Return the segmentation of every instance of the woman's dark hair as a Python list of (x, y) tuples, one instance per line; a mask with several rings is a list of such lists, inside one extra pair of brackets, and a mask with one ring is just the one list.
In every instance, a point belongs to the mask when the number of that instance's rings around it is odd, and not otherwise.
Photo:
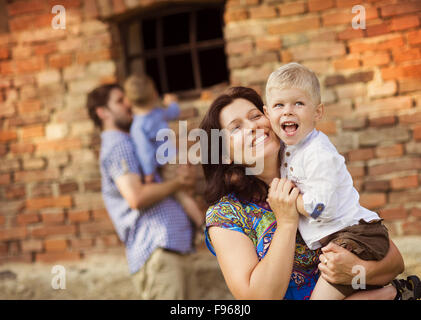
[(114, 83), (115, 84), (106, 84), (99, 87), (93, 90), (88, 94), (87, 101), (87, 107), (89, 115), (92, 120), (96, 126), (102, 129), (103, 124), (101, 120), (96, 113), (96, 109), (99, 107), (103, 107), (107, 106), (110, 96), (110, 92), (114, 89), (119, 89), (123, 91), (122, 87), (118, 84)]
[[(213, 204), (220, 200), (220, 198), (230, 193), (234, 193), (239, 198), (246, 201), (265, 201), (267, 196), (268, 188), (267, 184), (253, 175), (246, 175), (245, 171), (246, 166), (238, 164), (224, 164), (222, 158), (222, 149), (223, 147), (220, 143), (219, 147), (218, 164), (211, 164), (211, 152), (208, 152), (208, 159), (203, 159), (202, 163), (206, 184), (205, 199), (209, 204)], [(254, 105), (263, 113), (263, 107), (264, 103), (258, 93), (254, 89), (243, 87), (232, 87), (213, 101), (199, 127), (206, 132), (208, 137), (208, 151), (213, 150), (211, 147), (211, 129), (222, 129), (220, 122), (220, 114), (222, 109), (232, 103), (237, 99), (244, 99), (249, 101)]]

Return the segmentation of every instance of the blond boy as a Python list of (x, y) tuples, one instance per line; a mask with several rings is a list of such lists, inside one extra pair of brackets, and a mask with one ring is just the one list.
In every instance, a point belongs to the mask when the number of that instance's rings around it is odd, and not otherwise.
[[(359, 194), (353, 186), (352, 178), (346, 167), (344, 157), (339, 154), (326, 135), (315, 129), (316, 123), (322, 118), (324, 109), (321, 102), (319, 81), (314, 73), (298, 63), (289, 63), (274, 71), (269, 77), (266, 88), (266, 96), (267, 104), (264, 109), (271, 122), (272, 128), (285, 145), (281, 167), (281, 176), (293, 181), (302, 192), (297, 199), (297, 209), (300, 214), (299, 230), (308, 247), (313, 250), (326, 245), (331, 241), (349, 250), (364, 260), (382, 260), (389, 250), (389, 239), (387, 230), (376, 213), (359, 205)], [(320, 277), (310, 299), (343, 299), (354, 291), (351, 286), (333, 285)]]

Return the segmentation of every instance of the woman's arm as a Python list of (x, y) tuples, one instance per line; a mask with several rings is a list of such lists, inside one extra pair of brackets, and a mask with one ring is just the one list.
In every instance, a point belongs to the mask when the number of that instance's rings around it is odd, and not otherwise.
[(269, 250), (263, 259), (259, 262), (254, 245), (250, 239), (245, 235), (239, 232), (215, 227), (209, 228), (209, 233), (221, 269), (228, 287), (233, 295), (237, 299), (282, 299), (287, 290), (292, 270), (295, 248), (295, 240), (297, 224), (288, 224), (286, 223), (278, 226), (273, 236)]
[(321, 272), (321, 276), (328, 281), (337, 284), (351, 284), (353, 278), (358, 274), (352, 272), (353, 266), (359, 265), (365, 268), (366, 276), (366, 284), (373, 285), (385, 285), (395, 278), (396, 276), (404, 271), (404, 264), (403, 259), (399, 251), (392, 241), (390, 239), (390, 246), (387, 254), (381, 261), (368, 261), (360, 259), (355, 255), (347, 250), (333, 243), (329, 243), (326, 247), (322, 248), (323, 253), (320, 257), (320, 261), (323, 262), (327, 259), (327, 265), (320, 263), (319, 268)]

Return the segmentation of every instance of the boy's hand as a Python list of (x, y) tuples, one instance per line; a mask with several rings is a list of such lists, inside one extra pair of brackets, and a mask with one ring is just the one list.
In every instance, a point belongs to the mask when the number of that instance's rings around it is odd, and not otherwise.
[(178, 102), (178, 99), (176, 95), (172, 94), (165, 94), (163, 98), (163, 102), (165, 106), (169, 106), (170, 104), (174, 102)]

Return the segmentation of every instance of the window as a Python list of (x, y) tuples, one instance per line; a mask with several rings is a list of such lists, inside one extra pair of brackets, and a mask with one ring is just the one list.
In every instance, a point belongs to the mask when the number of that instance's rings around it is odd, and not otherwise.
[(170, 92), (189, 94), (195, 94), (208, 87), (228, 81), (228, 74), (224, 49), (223, 28), (223, 5), (204, 7), (175, 7), (164, 9), (159, 13), (151, 13), (147, 16), (140, 16), (120, 24), (120, 30), (124, 44), (126, 74), (138, 72), (145, 72), (153, 78), (160, 94)]

